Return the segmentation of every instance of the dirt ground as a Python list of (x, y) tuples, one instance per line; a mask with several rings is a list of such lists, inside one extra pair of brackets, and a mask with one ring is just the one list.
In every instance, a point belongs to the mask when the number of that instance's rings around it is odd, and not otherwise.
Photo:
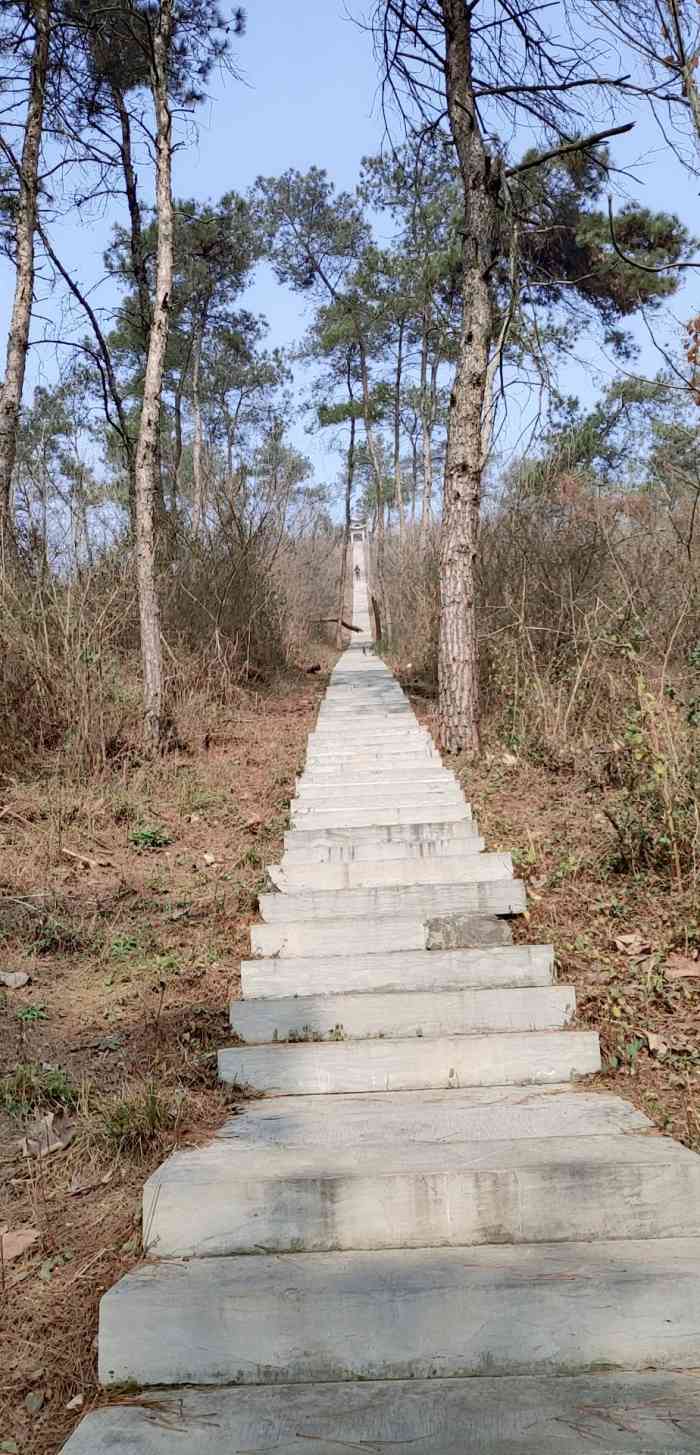
[[(210, 708), (180, 728), (186, 746), (153, 765), (126, 760), (98, 782), (71, 786), (57, 779), (6, 787), (0, 798), (0, 971), (30, 975), (26, 987), (0, 989), (0, 1228), (4, 1256), (0, 1270), (0, 1452), (45, 1455), (59, 1450), (73, 1425), (99, 1399), (94, 1368), (98, 1298), (139, 1258), (141, 1184), (172, 1147), (199, 1141), (231, 1112), (231, 1103), (216, 1081), (216, 1049), (230, 1037), (225, 1007), (239, 986), (239, 962), (249, 951), (248, 934), (265, 865), (279, 859), (289, 800), (334, 654), (323, 651), (323, 672), (290, 677), (262, 696), (246, 696), (228, 710)], [(23, 1154), (21, 1138), (33, 1134), (46, 1147), (47, 1137), (59, 1144), (49, 1155)]]
[[(200, 1141), (233, 1110), (216, 1081), (215, 1049), (230, 1037), (225, 1006), (237, 987), (264, 866), (279, 858), (289, 799), (333, 655), (326, 652), (321, 674), (291, 677), (259, 697), (244, 696), (234, 707), (194, 712), (181, 749), (153, 766), (126, 759), (97, 782), (71, 786), (56, 778), (7, 787), (0, 798), (0, 971), (28, 974), (26, 986), (0, 990), (0, 1165), (1, 1297), (0, 1450), (8, 1455), (56, 1455), (77, 1420), (100, 1399), (94, 1368), (99, 1296), (139, 1259), (141, 1191), (144, 1179), (172, 1148)], [(700, 1151), (700, 932), (696, 891), (671, 889), (652, 875), (622, 876), (613, 871), (603, 792), (580, 771), (528, 764), (493, 742), (478, 767), (456, 764), (490, 849), (511, 850), (528, 887), (529, 911), (514, 927), (517, 939), (555, 943), (559, 978), (577, 986), (580, 1023), (600, 1029), (606, 1070), (593, 1081), (635, 1102), (664, 1130)], [(49, 1156), (36, 1156), (32, 1135), (57, 1143)], [(430, 706), (416, 700), (418, 715), (430, 723)]]

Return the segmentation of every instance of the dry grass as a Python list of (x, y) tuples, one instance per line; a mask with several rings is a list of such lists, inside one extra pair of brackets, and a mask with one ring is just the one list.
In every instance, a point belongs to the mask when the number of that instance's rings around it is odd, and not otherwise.
[[(621, 788), (617, 776), (601, 771), (600, 757), (590, 747), (557, 752), (541, 743), (539, 761), (511, 749), (490, 723), (486, 724), (486, 750), (479, 764), (454, 763), (490, 850), (511, 851), (528, 891), (528, 913), (513, 924), (517, 940), (555, 944), (558, 980), (576, 986), (579, 1024), (600, 1031), (604, 1070), (591, 1084), (610, 1089), (638, 1105), (661, 1129), (700, 1152), (700, 917), (695, 829), (689, 841), (696, 854), (686, 854), (678, 877), (674, 855), (662, 854), (657, 867), (653, 861), (625, 862), (611, 818), (619, 818)], [(417, 698), (413, 707), (433, 727), (434, 708)], [(622, 751), (619, 742), (613, 755), (617, 761)]]
[[(144, 1180), (171, 1148), (199, 1140), (223, 1121), (230, 1103), (215, 1077), (215, 1049), (228, 1038), (227, 1002), (236, 989), (265, 864), (278, 858), (288, 803), (332, 655), (318, 645), (310, 650), (325, 669), (318, 675), (289, 674), (259, 696), (239, 693), (235, 707), (215, 706), (195, 694), (177, 722), (182, 748), (151, 765), (128, 753), (86, 782), (54, 776), (6, 786), (0, 801), (0, 968), (27, 971), (30, 985), (0, 994), (0, 1230), (35, 1227), (40, 1236), (28, 1253), (3, 1267), (0, 1441), (14, 1439), (23, 1455), (50, 1455), (59, 1450), (76, 1420), (99, 1398), (94, 1369), (98, 1298), (140, 1257), (140, 1196)], [(27, 1122), (48, 1110), (73, 1137), (67, 1148), (41, 1160), (22, 1157), (18, 1143)], [(65, 1408), (77, 1396), (84, 1400), (80, 1412)], [(43, 1397), (39, 1411), (32, 1408), (31, 1396)]]

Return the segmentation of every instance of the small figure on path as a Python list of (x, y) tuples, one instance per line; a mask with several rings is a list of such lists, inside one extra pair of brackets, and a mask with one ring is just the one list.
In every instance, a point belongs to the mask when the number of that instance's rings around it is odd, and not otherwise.
[(359, 565), (356, 565), (354, 569), (356, 579), (359, 580), (361, 576), (361, 570)]

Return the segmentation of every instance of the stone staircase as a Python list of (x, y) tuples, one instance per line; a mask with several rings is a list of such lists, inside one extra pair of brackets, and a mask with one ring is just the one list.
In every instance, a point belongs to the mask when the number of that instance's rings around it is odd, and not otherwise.
[(362, 633), (336, 666), (299, 781), (282, 863), (268, 871), (276, 892), (265, 894), (230, 1021), (240, 1041), (219, 1054), (222, 1080), (262, 1092), (206, 1146), (173, 1155), (147, 1183), (143, 1198), (147, 1260), (104, 1297), (99, 1330), (99, 1376), (109, 1391), (133, 1382), (144, 1391), (87, 1415), (65, 1448), (69, 1455), (333, 1455), (358, 1450), (392, 1455), (698, 1455), (700, 1442), (700, 1157), (657, 1135), (644, 1115), (614, 1096), (586, 1091), (573, 1083), (600, 1066), (597, 1035), (573, 1029), (574, 991), (555, 982), (551, 946), (513, 946), (507, 918), (526, 907), (509, 855), (486, 853), (470, 808), (390, 673), (372, 653), (362, 543), (355, 548), (354, 614)]

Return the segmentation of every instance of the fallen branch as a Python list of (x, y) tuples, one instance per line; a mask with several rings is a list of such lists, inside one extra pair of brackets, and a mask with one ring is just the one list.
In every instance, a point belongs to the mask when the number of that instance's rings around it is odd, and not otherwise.
[(324, 624), (333, 623), (337, 624), (340, 619), (341, 626), (350, 631), (359, 632), (363, 629), (359, 627), (351, 624), (342, 618), (334, 617), (317, 619), (316, 624)]
[(112, 861), (95, 859), (88, 856), (80, 852), (74, 851), (62, 845), (60, 852), (66, 857), (70, 859), (84, 864), (92, 869), (100, 868), (112, 867)]

